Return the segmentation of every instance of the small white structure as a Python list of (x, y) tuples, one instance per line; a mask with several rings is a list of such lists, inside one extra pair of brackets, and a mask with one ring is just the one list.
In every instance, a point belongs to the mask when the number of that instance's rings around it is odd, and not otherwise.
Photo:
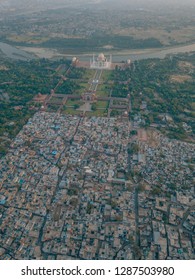
[(78, 58), (77, 57), (73, 57), (72, 60), (72, 65), (76, 65), (78, 62)]
[(72, 58), (72, 63), (75, 63), (77, 60), (77, 58), (75, 57)]
[(93, 69), (111, 69), (112, 63), (112, 55), (110, 55), (110, 59), (108, 61), (107, 59), (104, 55), (103, 53), (100, 53), (96, 58), (94, 54), (92, 59), (90, 59), (90, 68)]

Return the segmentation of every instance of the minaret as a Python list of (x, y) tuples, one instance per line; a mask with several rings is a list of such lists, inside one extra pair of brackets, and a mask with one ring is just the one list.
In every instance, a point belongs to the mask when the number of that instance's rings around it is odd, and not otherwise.
[(110, 68), (111, 68), (112, 64), (112, 54), (110, 54), (110, 58), (107, 64), (107, 67)]

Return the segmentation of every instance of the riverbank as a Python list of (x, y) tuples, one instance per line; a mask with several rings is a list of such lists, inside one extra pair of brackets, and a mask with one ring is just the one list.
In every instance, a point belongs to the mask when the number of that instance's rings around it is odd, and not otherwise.
[[(180, 46), (172, 47), (161, 48), (145, 49), (129, 49), (117, 51), (105, 51), (105, 54), (109, 54), (112, 53), (114, 62), (120, 62), (120, 61), (129, 59), (134, 60), (138, 60), (150, 58), (163, 58), (168, 54), (175, 54), (180, 53), (191, 52), (195, 51), (195, 43), (193, 44)], [(81, 54), (82, 53), (71, 55), (73, 54), (68, 53), (64, 53), (64, 54), (58, 52), (57, 50), (53, 49), (26, 47), (20, 47), (20, 49), (24, 51), (31, 52), (35, 55), (40, 58), (45, 58), (52, 59), (56, 57), (62, 57), (71, 58), (74, 56), (78, 57), (81, 61), (89, 61), (90, 58), (93, 54), (93, 52), (89, 53)]]
[[(46, 48), (32, 47), (16, 46), (12, 46), (8, 44), (0, 42), (0, 50), (8, 57), (14, 59), (27, 60), (39, 58), (54, 59), (62, 57), (70, 58), (70, 59), (74, 56), (78, 57), (82, 61), (89, 61), (90, 57), (92, 56), (93, 52), (84, 54), (78, 53), (79, 54), (61, 53), (55, 49)], [(112, 53), (113, 57), (113, 61), (116, 62), (124, 61), (128, 59), (134, 60), (138, 60), (150, 58), (163, 58), (169, 54), (173, 54), (191, 52), (195, 52), (195, 43), (189, 44), (179, 46), (162, 48), (144, 49), (130, 49), (115, 51), (105, 51), (105, 54)]]

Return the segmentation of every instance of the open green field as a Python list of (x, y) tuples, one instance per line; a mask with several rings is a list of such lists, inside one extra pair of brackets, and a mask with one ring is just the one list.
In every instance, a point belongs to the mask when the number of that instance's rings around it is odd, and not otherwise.
[(110, 93), (110, 89), (106, 87), (108, 87), (108, 86), (104, 84), (100, 84), (97, 89), (96, 93), (97, 97), (109, 97)]
[(67, 108), (60, 111), (62, 112), (60, 113), (65, 114), (77, 115), (81, 114), (81, 111), (78, 111), (71, 107), (67, 107), (69, 108), (65, 107)]
[(108, 81), (108, 80), (112, 80), (112, 70), (106, 70), (102, 72), (101, 79), (102, 79), (104, 83)]
[(84, 104), (85, 103), (81, 100), (75, 99), (76, 100), (72, 99), (68, 99), (65, 105), (66, 106), (72, 106), (79, 105), (80, 106)]
[(56, 104), (62, 103), (62, 99), (64, 98), (56, 97), (52, 97), (49, 102), (50, 104), (55, 103), (53, 104), (58, 103)]
[(109, 93), (106, 93), (106, 92), (102, 90), (100, 90), (96, 91), (97, 98), (98, 97), (108, 97), (109, 95)]
[(80, 85), (80, 88), (76, 90), (76, 92), (75, 93), (79, 95), (80, 95), (85, 92), (89, 89), (89, 83), (87, 82), (82, 82), (78, 85)]
[(86, 79), (88, 82), (88, 80), (93, 78), (95, 74), (95, 70), (93, 69), (86, 69), (85, 72), (84, 76), (83, 74), (83, 79)]
[(107, 114), (106, 110), (95, 110), (97, 111), (88, 112), (87, 111), (85, 115), (88, 116), (104, 117), (108, 116), (107, 115)]
[(25, 34), (21, 35), (17, 34), (18, 35), (13, 35), (7, 36), (7, 40), (12, 41), (10, 42), (21, 43), (36, 44), (40, 44), (45, 42), (49, 40), (50, 38), (51, 37), (38, 36), (35, 34), (29, 34), (23, 35)]
[(97, 101), (96, 103), (97, 109), (100, 108), (107, 108), (109, 103), (108, 101)]

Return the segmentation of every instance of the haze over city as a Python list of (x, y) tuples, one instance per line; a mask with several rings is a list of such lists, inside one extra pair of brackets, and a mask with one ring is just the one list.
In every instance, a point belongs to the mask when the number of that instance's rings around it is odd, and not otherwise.
[(36, 5), (41, 5), (45, 4), (49, 7), (56, 7), (59, 5), (70, 5), (68, 6), (82, 5), (84, 6), (89, 4), (98, 5), (102, 7), (106, 4), (105, 8), (109, 5), (113, 7), (117, 7), (117, 8), (121, 7), (122, 9), (126, 7), (139, 8), (143, 7), (151, 8), (161, 6), (161, 7), (166, 6), (176, 6), (174, 7), (183, 6), (194, 6), (195, 4), (193, 0), (188, 0), (184, 1), (180, 0), (170, 0), (172, 1), (166, 0), (163, 1), (159, 0), (139, 0), (135, 1), (131, 0), (121, 0), (119, 4), (119, 0), (67, 0), (58, 0), (54, 1), (50, 0), (33, 0), (35, 1), (27, 0), (0, 0), (1, 5), (9, 7), (13, 6), (16, 7), (26, 6), (31, 5), (35, 6)]

